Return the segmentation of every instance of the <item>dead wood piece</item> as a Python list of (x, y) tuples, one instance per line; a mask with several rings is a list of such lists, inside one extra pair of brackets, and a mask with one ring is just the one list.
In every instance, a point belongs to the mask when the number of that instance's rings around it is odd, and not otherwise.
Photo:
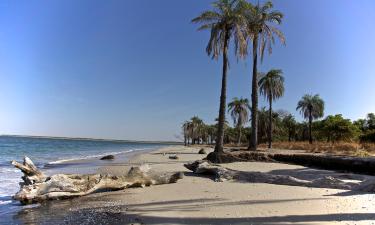
[(133, 187), (143, 187), (153, 185), (167, 184), (176, 182), (183, 177), (182, 173), (150, 173), (150, 167), (147, 165), (143, 165), (139, 167), (132, 167), (127, 174), (123, 176), (119, 176), (96, 174), (87, 175), (77, 174), (58, 174), (47, 177), (37, 168), (29, 158), (25, 157), (23, 164), (13, 161), (12, 163), (15, 167), (20, 169), (24, 174), (23, 178), (24, 182), (20, 183), (20, 190), (12, 197), (24, 204), (34, 203), (49, 200), (63, 199), (87, 195), (92, 193), (104, 191), (117, 190)]
[[(361, 182), (346, 182), (340, 179), (330, 176), (326, 176), (310, 180), (299, 179), (292, 176), (286, 175), (277, 175), (268, 173), (249, 171), (240, 171), (228, 169), (204, 160), (200, 160), (186, 164), (183, 166), (197, 174), (210, 175), (214, 177), (215, 181), (220, 181), (233, 180), (252, 183), (264, 183), (281, 185), (298, 186), (321, 188), (339, 189), (359, 191), (375, 193), (375, 179), (367, 179)], [(348, 173), (348, 178), (356, 179), (354, 174), (352, 178)]]

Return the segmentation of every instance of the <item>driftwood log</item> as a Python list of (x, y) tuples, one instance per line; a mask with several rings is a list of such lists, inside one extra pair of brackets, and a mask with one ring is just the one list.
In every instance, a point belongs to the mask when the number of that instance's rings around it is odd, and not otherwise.
[(96, 174), (89, 175), (73, 174), (58, 174), (50, 176), (47, 176), (40, 171), (28, 157), (25, 157), (23, 164), (13, 161), (12, 164), (23, 172), (23, 182), (20, 183), (20, 190), (12, 197), (24, 204), (28, 204), (50, 200), (54, 200), (70, 198), (87, 195), (91, 193), (114, 190), (119, 190), (134, 187), (144, 187), (146, 186), (173, 183), (182, 178), (183, 174), (181, 173), (151, 173), (149, 165), (145, 165), (138, 167), (132, 167), (127, 174), (123, 176), (119, 176)]
[(339, 189), (357, 191), (375, 193), (375, 179), (373, 178), (364, 179), (361, 177), (362, 182), (348, 182), (343, 180), (357, 180), (362, 175), (346, 174), (341, 177), (325, 176), (310, 180), (299, 179), (288, 175), (277, 175), (268, 173), (248, 171), (240, 171), (228, 169), (204, 160), (200, 160), (183, 165), (188, 169), (192, 171), (196, 174), (211, 175), (216, 181), (221, 182), (229, 180), (234, 180), (252, 183), (264, 183), (281, 185), (298, 186), (321, 188)]

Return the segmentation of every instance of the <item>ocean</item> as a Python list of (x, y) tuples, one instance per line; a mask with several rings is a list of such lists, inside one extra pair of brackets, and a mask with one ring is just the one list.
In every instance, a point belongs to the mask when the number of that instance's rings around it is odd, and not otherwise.
[[(19, 182), (21, 182), (22, 173), (10, 164), (11, 160), (15, 160), (19, 162), (23, 162), (23, 157), (28, 156), (34, 162), (36, 166), (40, 168), (48, 175), (59, 173), (95, 173), (95, 170), (99, 167), (101, 162), (98, 158), (105, 155), (115, 155), (115, 161), (121, 160), (122, 162), (132, 154), (142, 151), (149, 151), (160, 148), (169, 144), (157, 143), (146, 143), (127, 141), (93, 140), (89, 139), (68, 139), (54, 138), (28, 137), (0, 136), (0, 218), (6, 214), (21, 207), (18, 203), (12, 200), (12, 196), (19, 190)], [(78, 164), (70, 162), (76, 162), (80, 160)], [(90, 163), (90, 161), (95, 161), (95, 163)], [(86, 161), (88, 163), (81, 163)]]

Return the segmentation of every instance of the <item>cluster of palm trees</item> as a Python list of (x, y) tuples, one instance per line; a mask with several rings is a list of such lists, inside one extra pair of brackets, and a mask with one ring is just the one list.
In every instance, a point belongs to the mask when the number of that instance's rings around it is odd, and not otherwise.
[(231, 41), (234, 41), (234, 52), (238, 58), (245, 58), (248, 54), (248, 48), (252, 47), (252, 62), (253, 66), (252, 73), (251, 106), (251, 138), (249, 142), (249, 149), (257, 150), (257, 134), (258, 88), (258, 56), (259, 54), (262, 62), (266, 48), (271, 55), (272, 47), (277, 37), (285, 45), (285, 39), (283, 34), (275, 25), (281, 24), (283, 17), (282, 13), (273, 9), (273, 4), (269, 2), (254, 5), (244, 0), (219, 0), (212, 3), (213, 9), (205, 12), (192, 20), (192, 22), (200, 24), (199, 30), (210, 30), (211, 34), (206, 50), (207, 54), (214, 59), (218, 59), (221, 55), (223, 62), (220, 102), (217, 133), (215, 144), (215, 153), (219, 154), (223, 152), (224, 130), (225, 123), (226, 101), (228, 62), (228, 52)]
[(193, 116), (189, 121), (185, 121), (182, 126), (183, 135), (184, 139), (185, 146), (191, 144), (198, 144), (202, 143), (211, 144), (214, 142), (214, 138), (216, 135), (216, 129), (215, 125), (208, 125), (203, 122), (203, 120), (196, 116)]
[[(284, 80), (281, 70), (272, 70), (265, 74), (260, 74), (259, 87), (260, 94), (263, 95), (269, 104), (269, 108), (263, 107), (257, 111), (258, 115), (257, 122), (258, 128), (257, 133), (258, 139), (258, 143), (268, 142), (268, 147), (272, 149), (273, 133), (277, 134), (277, 140), (298, 141), (309, 140), (312, 144), (313, 136), (312, 128), (314, 120), (323, 117), (324, 107), (324, 101), (317, 95), (304, 95), (298, 103), (296, 109), (300, 112), (307, 122), (298, 123), (292, 114), (283, 110), (274, 111), (272, 107), (273, 102), (282, 96), (284, 91)], [(251, 110), (248, 99), (244, 98), (234, 98), (228, 105), (228, 111), (233, 121), (233, 126), (232, 128), (226, 120), (224, 126), (224, 134), (223, 143), (227, 144), (232, 143), (236, 143), (239, 147), (243, 141), (249, 141), (252, 132), (246, 125), (249, 121), (249, 114)], [(199, 117), (195, 116), (183, 123), (182, 127), (185, 145), (194, 144), (213, 144), (217, 137), (218, 123), (212, 125), (206, 124)], [(318, 125), (314, 122), (314, 126), (318, 128), (322, 134), (325, 132), (322, 125)], [(323, 122), (333, 117), (329, 116)], [(332, 127), (331, 131), (336, 129)]]

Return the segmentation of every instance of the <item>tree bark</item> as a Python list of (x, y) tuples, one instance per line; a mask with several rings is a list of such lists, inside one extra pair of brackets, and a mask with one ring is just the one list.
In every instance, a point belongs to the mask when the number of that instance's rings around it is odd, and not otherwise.
[(272, 123), (273, 125), (272, 116), (272, 96), (269, 96), (269, 121), (268, 138), (268, 148), (271, 149), (272, 147)]
[(313, 118), (312, 117), (312, 113), (310, 109), (309, 114), (309, 142), (311, 145), (313, 141), (312, 138), (312, 122)]
[(238, 127), (239, 131), (238, 141), (237, 145), (240, 146), (241, 144), (242, 131), (242, 127), (240, 126)]
[(258, 43), (258, 35), (255, 35), (253, 41), (253, 64), (252, 85), (252, 92), (251, 97), (252, 101), (251, 120), (251, 136), (248, 149), (251, 150), (257, 150), (257, 133), (258, 123), (257, 119), (258, 99), (258, 76), (257, 71)]
[(228, 53), (229, 35), (228, 30), (225, 34), (224, 46), (223, 53), (223, 58), (222, 79), (221, 92), (220, 101), (219, 116), (218, 127), (216, 143), (214, 152), (218, 153), (223, 153), (224, 131), (225, 118), (226, 100), (227, 76), (228, 64)]
[(77, 174), (58, 174), (47, 177), (38, 169), (28, 157), (25, 157), (23, 164), (22, 164), (12, 160), (12, 165), (21, 170), (25, 174), (22, 178), (24, 182), (20, 183), (20, 190), (12, 197), (24, 204), (28, 204), (46, 201), (47, 200), (54, 200), (70, 198), (82, 196), (101, 191), (117, 190), (134, 187), (142, 187), (161, 184), (174, 183), (183, 177), (183, 173), (153, 173), (149, 172), (150, 168), (146, 165), (138, 167), (132, 167), (126, 175), (119, 176), (96, 174), (87, 175)]

